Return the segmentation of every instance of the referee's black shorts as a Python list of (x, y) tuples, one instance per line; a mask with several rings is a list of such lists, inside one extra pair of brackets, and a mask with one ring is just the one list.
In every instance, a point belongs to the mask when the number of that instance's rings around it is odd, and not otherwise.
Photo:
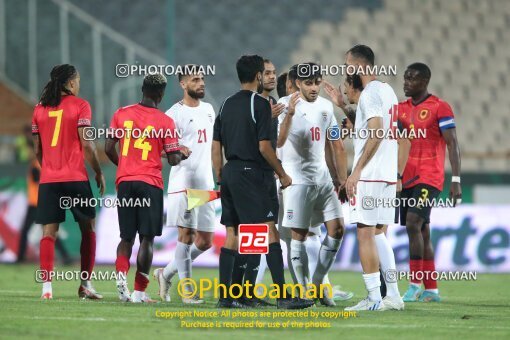
[[(141, 181), (124, 181), (118, 184), (118, 193), (119, 205), (117, 207), (121, 239), (131, 241), (135, 239), (137, 233), (142, 236), (152, 237), (161, 236), (163, 224), (163, 190), (160, 188)], [(144, 200), (149, 202), (148, 206), (143, 204)], [(130, 205), (124, 205), (123, 202), (130, 202)]]
[[(89, 203), (93, 197), (91, 187), (89, 181), (74, 181), (72, 182), (65, 182), (43, 183), (39, 185), (38, 192), (38, 199), (36, 217), (36, 223), (44, 225), (46, 224), (61, 223), (65, 221), (65, 210), (70, 209), (76, 222), (91, 220), (95, 218), (96, 214), (94, 206)], [(75, 205), (73, 201), (78, 197), (81, 201)]]
[(221, 219), (221, 223), (226, 226), (232, 226), (240, 224), (253, 223), (262, 223), (276, 220), (278, 215), (278, 202), (276, 192), (276, 185), (273, 171), (261, 168), (256, 164), (250, 162), (236, 161), (229, 161), (224, 167), (222, 172), (221, 193), (222, 214)]

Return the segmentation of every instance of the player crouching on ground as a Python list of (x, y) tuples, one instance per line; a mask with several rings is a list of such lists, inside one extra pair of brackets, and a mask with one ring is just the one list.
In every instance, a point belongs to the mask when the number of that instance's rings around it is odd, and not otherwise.
[[(125, 139), (106, 139), (105, 151), (109, 159), (118, 166), (116, 182), (118, 199), (126, 201), (149, 200), (151, 206), (118, 206), (118, 214), (121, 240), (117, 249), (116, 270), (118, 274), (117, 287), (120, 300), (126, 302), (131, 301), (135, 303), (146, 302), (154, 302), (145, 292), (149, 279), (149, 274), (153, 256), (153, 237), (162, 235), (163, 197), (163, 189), (161, 153), (165, 151), (169, 165), (176, 165), (189, 156), (190, 152), (187, 148), (180, 148), (175, 131), (175, 125), (173, 120), (157, 109), (158, 104), (162, 101), (167, 81), (163, 75), (153, 74), (144, 78), (142, 89), (143, 97), (140, 103), (124, 107), (117, 110), (112, 119), (110, 127), (114, 129), (125, 129)], [(137, 232), (140, 239), (140, 245), (137, 257), (137, 269), (135, 278), (134, 293), (130, 295), (126, 279), (130, 265), (129, 261)], [(130, 133), (134, 129), (143, 130), (142, 137), (132, 141), (129, 137)], [(151, 138), (151, 130), (158, 131), (157, 138)], [(116, 147), (118, 141), (121, 153), (119, 158)]]

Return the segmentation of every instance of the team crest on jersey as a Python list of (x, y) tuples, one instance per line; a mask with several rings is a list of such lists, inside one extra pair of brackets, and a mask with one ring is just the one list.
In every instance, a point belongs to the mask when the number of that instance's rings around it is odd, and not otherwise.
[(287, 210), (287, 218), (288, 220), (292, 220), (293, 218), (293, 210)]
[(418, 116), (418, 118), (420, 121), (424, 121), (428, 119), (430, 115), (430, 111), (428, 109), (425, 109), (421, 110)]
[(209, 112), (208, 117), (210, 122), (212, 123), (213, 121), (212, 113), (211, 115)]
[(327, 119), (327, 112), (322, 112), (323, 121), (326, 121)]

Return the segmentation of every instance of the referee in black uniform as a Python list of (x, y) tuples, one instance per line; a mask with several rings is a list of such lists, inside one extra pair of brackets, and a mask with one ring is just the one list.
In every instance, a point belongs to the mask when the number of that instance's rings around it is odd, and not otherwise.
[[(293, 309), (307, 308), (313, 304), (312, 300), (284, 297), (283, 286), (285, 282), (283, 268), (283, 260), (279, 237), (274, 220), (278, 213), (278, 208), (270, 195), (275, 186), (274, 171), (278, 175), (283, 189), (291, 185), (292, 180), (285, 172), (277, 158), (271, 142), (272, 137), (271, 108), (268, 101), (256, 93), (261, 82), (264, 62), (262, 57), (255, 55), (241, 56), (237, 62), (236, 67), (242, 90), (224, 100), (215, 122), (212, 150), (213, 165), (218, 180), (221, 184), (221, 196), (222, 210), (221, 223), (226, 226), (227, 234), (225, 244), (220, 253), (219, 269), (220, 283), (225, 285), (228, 293), (231, 284), (233, 268), (238, 244), (237, 233), (238, 225), (246, 223), (263, 223), (269, 225), (269, 251), (267, 255), (267, 261), (274, 283), (280, 287), (281, 296), (277, 301), (278, 308)], [(220, 297), (218, 308), (243, 308), (246, 307), (229, 297)], [(222, 147), (224, 147), (227, 164), (222, 168)]]

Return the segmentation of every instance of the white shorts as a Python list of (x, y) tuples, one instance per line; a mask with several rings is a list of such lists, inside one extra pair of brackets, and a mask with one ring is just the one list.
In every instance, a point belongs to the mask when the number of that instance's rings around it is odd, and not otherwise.
[(175, 227), (179, 226), (187, 228), (197, 229), (198, 231), (211, 232), (215, 232), (215, 206), (213, 201), (209, 202), (190, 211), (187, 210), (187, 198), (186, 193), (182, 192), (183, 193), (174, 193), (168, 194), (168, 199), (167, 220), (166, 225), (170, 227)]
[(392, 184), (384, 182), (371, 182), (359, 181), (357, 185), (357, 191), (355, 197), (349, 201), (349, 219), (351, 224), (361, 223), (370, 226), (375, 226), (378, 224), (393, 224), (395, 217), (395, 208), (390, 206), (374, 206), (374, 199), (388, 199), (388, 201), (396, 197), (396, 184)]
[(332, 182), (316, 185), (292, 185), (283, 191), (283, 198), (284, 204), (282, 224), (285, 228), (291, 228), (308, 229), (334, 219), (343, 217), (340, 202), (335, 191)]

